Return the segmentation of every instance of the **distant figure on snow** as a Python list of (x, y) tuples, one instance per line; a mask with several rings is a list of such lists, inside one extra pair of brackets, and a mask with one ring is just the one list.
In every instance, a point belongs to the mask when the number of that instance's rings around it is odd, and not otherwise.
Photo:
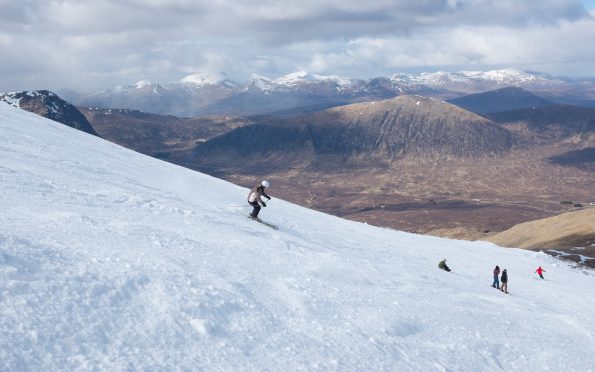
[(269, 181), (264, 180), (253, 188), (252, 188), (248, 196), (248, 203), (253, 206), (253, 210), (249, 217), (258, 220), (258, 215), (261, 208), (259, 204), (260, 203), (262, 207), (266, 207), (266, 202), (262, 201), (261, 196), (265, 196), (269, 201), (272, 198), (266, 194), (265, 189), (270, 187)]
[(493, 276), (494, 280), (492, 285), (495, 289), (496, 288), (500, 289), (499, 281), (498, 277), (500, 273), (500, 269), (498, 265), (497, 265), (493, 271)]
[(502, 284), (500, 290), (505, 293), (508, 294), (507, 288), (508, 278), (507, 271), (505, 268), (502, 272), (501, 278), (501, 282)]
[(540, 265), (537, 270), (534, 272), (537, 272), (542, 280), (543, 279), (544, 279), (543, 275), (541, 274), (546, 271), (543, 269), (542, 268)]
[(443, 259), (443, 260), (439, 262), (438, 266), (439, 268), (449, 272), (451, 271), (449, 267), (446, 264), (446, 259)]

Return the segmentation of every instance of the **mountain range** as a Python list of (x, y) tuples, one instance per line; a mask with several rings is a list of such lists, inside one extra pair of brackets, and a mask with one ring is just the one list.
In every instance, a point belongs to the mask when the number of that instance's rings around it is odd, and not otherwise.
[(164, 84), (142, 81), (132, 85), (123, 85), (91, 94), (83, 95), (69, 92), (67, 96), (75, 104), (88, 107), (134, 109), (159, 114), (167, 114), (185, 117), (210, 114), (224, 114), (251, 115), (282, 111), (288, 114), (299, 114), (313, 111), (312, 107), (320, 109), (346, 104), (390, 98), (400, 95), (418, 94), (441, 99), (450, 99), (469, 94), (511, 86), (524, 88), (552, 101), (560, 99), (567, 103), (574, 101), (583, 105), (595, 105), (595, 81), (590, 79), (574, 80), (533, 72), (524, 72), (512, 69), (504, 69), (485, 72), (469, 71), (454, 73), (443, 72), (412, 74), (397, 74), (369, 79), (360, 79), (312, 74), (303, 71), (290, 74), (274, 79), (256, 75), (246, 82), (240, 83), (225, 79), (221, 80), (208, 78), (200, 74), (187, 76), (178, 82)]

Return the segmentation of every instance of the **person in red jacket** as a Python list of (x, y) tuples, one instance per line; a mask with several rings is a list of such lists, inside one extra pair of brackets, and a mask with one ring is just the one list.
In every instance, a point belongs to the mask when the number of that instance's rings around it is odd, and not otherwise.
[(543, 279), (544, 279), (543, 275), (541, 274), (546, 271), (543, 269), (542, 268), (540, 265), (537, 270), (534, 272), (538, 273), (542, 280)]

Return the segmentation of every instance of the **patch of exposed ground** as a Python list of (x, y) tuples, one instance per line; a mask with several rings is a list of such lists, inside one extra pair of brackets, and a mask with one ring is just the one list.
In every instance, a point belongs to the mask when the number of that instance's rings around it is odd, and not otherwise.
[(526, 222), (484, 239), (502, 246), (511, 247), (517, 247), (534, 250), (542, 250), (555, 255), (591, 266), (595, 268), (595, 208), (587, 208), (539, 220)]

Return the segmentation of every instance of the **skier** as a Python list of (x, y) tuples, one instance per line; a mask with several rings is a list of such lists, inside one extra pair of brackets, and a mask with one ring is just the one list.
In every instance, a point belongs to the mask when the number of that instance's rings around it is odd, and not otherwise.
[(506, 269), (502, 270), (501, 281), (502, 284), (500, 290), (505, 293), (508, 294), (507, 287), (508, 278)]
[(260, 221), (258, 217), (259, 212), (261, 208), (259, 203), (263, 206), (261, 207), (266, 207), (266, 202), (262, 201), (261, 196), (265, 196), (269, 201), (272, 198), (266, 194), (265, 189), (270, 187), (269, 181), (264, 180), (253, 188), (252, 188), (248, 196), (248, 203), (253, 206), (253, 210), (249, 217)]
[(543, 279), (544, 279), (543, 275), (541, 274), (546, 271), (543, 269), (542, 268), (540, 265), (537, 270), (534, 272), (537, 272), (542, 280)]
[(497, 264), (494, 270), (493, 269), (493, 274), (494, 280), (492, 285), (495, 289), (496, 288), (500, 289), (499, 281), (498, 277), (500, 273), (500, 269), (498, 265)]
[(441, 261), (440, 261), (438, 266), (439, 268), (444, 270), (448, 272), (450, 272), (451, 271), (449, 267), (446, 264), (446, 260), (445, 258)]

